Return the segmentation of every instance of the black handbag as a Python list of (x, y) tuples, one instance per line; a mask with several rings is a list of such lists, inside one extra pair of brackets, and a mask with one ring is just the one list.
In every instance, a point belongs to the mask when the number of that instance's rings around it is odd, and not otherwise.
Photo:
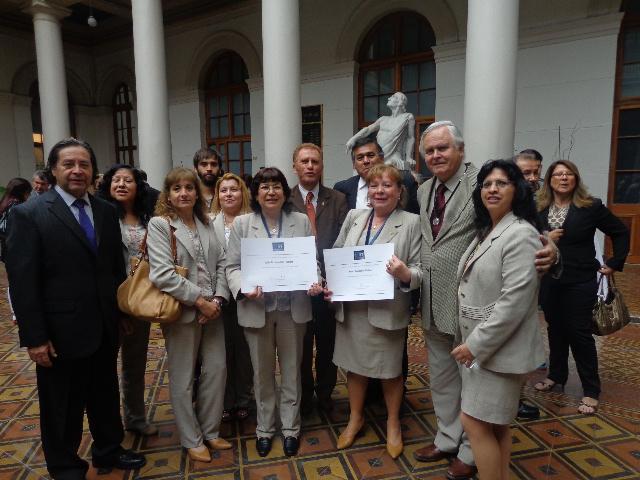
[[(592, 313), (592, 330), (594, 335), (602, 336), (611, 334), (621, 329), (630, 322), (630, 315), (627, 307), (624, 301), (622, 293), (615, 287), (613, 274), (609, 277), (601, 275), (598, 285), (598, 297)], [(608, 295), (603, 300), (605, 280), (608, 284)]]

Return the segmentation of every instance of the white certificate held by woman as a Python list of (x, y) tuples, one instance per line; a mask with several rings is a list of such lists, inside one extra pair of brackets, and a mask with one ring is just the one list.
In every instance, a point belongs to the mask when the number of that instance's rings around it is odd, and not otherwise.
[(316, 256), (315, 236), (306, 237), (280, 238), (241, 238), (241, 293), (248, 293), (254, 290), (256, 286), (260, 286), (264, 292), (308, 290), (313, 283), (318, 282), (318, 274)]
[(381, 300), (394, 298), (394, 278), (386, 272), (386, 264), (394, 253), (394, 243), (388, 243), (328, 249), (324, 249), (324, 254), (327, 288), (333, 293), (332, 297), (333, 301)]

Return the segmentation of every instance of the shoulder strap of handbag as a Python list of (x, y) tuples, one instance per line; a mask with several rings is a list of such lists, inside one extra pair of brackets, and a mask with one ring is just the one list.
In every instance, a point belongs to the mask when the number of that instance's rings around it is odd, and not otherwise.
[[(140, 244), (138, 252), (138, 262), (131, 269), (130, 275), (133, 276), (140, 262), (144, 258), (148, 258), (147, 238), (148, 234), (148, 229), (146, 229), (144, 236)], [(177, 242), (173, 227), (170, 225), (169, 217), (165, 217), (169, 225), (171, 251), (174, 265), (177, 265)]]

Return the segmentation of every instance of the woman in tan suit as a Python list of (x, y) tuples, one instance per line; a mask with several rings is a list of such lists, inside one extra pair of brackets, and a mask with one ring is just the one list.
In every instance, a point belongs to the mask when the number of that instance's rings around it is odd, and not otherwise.
[(237, 217), (231, 229), (227, 252), (228, 261), (226, 270), (229, 287), (237, 302), (238, 322), (244, 329), (254, 371), (254, 390), (257, 406), (256, 449), (261, 458), (269, 454), (276, 429), (276, 386), (275, 373), (276, 351), (281, 375), (280, 400), (280, 415), (284, 452), (288, 456), (296, 455), (299, 446), (300, 420), (301, 382), (300, 368), (306, 323), (312, 319), (310, 296), (322, 293), (322, 287), (317, 283), (312, 284), (308, 291), (278, 292), (264, 293), (259, 285), (251, 293), (241, 294), (241, 238), (301, 237), (312, 235), (311, 225), (306, 215), (290, 211), (288, 200), (291, 192), (283, 173), (275, 167), (261, 168), (254, 178), (250, 188), (252, 196), (251, 205), (254, 213)]
[[(220, 318), (222, 305), (229, 296), (224, 270), (223, 240), (218, 239), (205, 212), (200, 184), (194, 171), (186, 168), (174, 168), (167, 176), (156, 206), (156, 216), (148, 224), (148, 245), (150, 268), (150, 279), (156, 287), (180, 301), (182, 305), (182, 315), (175, 323), (162, 325), (167, 355), (171, 402), (182, 445), (194, 461), (210, 462), (211, 456), (207, 447), (214, 449), (230, 449), (231, 444), (218, 436), (223, 407), (223, 391), (226, 379), (226, 365), (223, 324)], [(176, 274), (171, 247), (171, 231), (175, 233), (177, 250), (177, 264), (188, 268), (188, 278)], [(202, 365), (197, 401), (194, 408), (192, 398), (195, 365), (198, 357)]]
[(461, 420), (469, 439), (480, 477), (484, 479), (508, 480), (511, 442), (509, 425), (516, 416), (521, 387), (526, 373), (536, 369), (545, 359), (538, 317), (537, 302), (539, 281), (534, 262), (536, 251), (541, 248), (535, 205), (529, 186), (515, 163), (509, 160), (491, 160), (479, 170), (477, 185), (473, 194), (477, 235), (461, 259), (458, 269), (459, 287), (459, 326), (462, 343), (451, 352), (454, 358), (462, 364), (461, 371), (462, 381)]
[[(224, 325), (227, 366), (227, 379), (224, 400), (223, 422), (234, 419), (243, 420), (249, 416), (249, 409), (252, 398), (252, 381), (253, 373), (249, 351), (242, 327), (238, 324), (237, 307), (236, 302), (232, 297), (228, 304), (224, 305), (222, 313)], [(216, 183), (211, 209), (214, 215), (213, 226), (218, 238), (224, 240), (225, 251), (230, 236), (232, 224), (237, 216), (251, 212), (248, 189), (240, 177), (232, 173), (225, 173)]]
[(367, 177), (369, 201), (373, 209), (353, 209), (348, 213), (334, 247), (394, 243), (394, 254), (387, 264), (387, 273), (395, 278), (395, 295), (393, 300), (337, 302), (337, 317), (336, 338), (333, 361), (338, 366), (348, 371), (347, 380), (350, 408), (349, 423), (338, 439), (338, 448), (349, 448), (364, 425), (364, 402), (369, 377), (381, 379), (383, 391), (388, 413), (387, 426), (387, 451), (394, 460), (402, 453), (403, 447), (399, 414), (403, 392), (402, 361), (407, 326), (410, 320), (411, 290), (419, 288), (422, 278), (420, 259), (420, 247), (421, 237), (419, 216), (400, 209), (401, 198), (404, 193), (401, 173), (390, 165), (377, 165), (370, 170)]

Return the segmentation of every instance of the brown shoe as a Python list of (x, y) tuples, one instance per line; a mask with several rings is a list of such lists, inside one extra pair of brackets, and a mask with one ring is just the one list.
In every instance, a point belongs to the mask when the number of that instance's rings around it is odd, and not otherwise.
[(458, 458), (455, 458), (451, 463), (446, 473), (446, 478), (450, 480), (464, 480), (471, 479), (477, 472), (477, 468), (474, 466), (468, 465), (463, 462)]
[(217, 438), (212, 439), (205, 441), (212, 450), (225, 450), (230, 449), (232, 448), (232, 444), (224, 439), (219, 437)]
[(453, 457), (457, 452), (446, 452), (439, 449), (433, 443), (422, 448), (415, 451), (413, 455), (415, 459), (421, 462), (436, 462), (448, 458)]
[(194, 461), (202, 462), (206, 463), (211, 462), (212, 459), (209, 450), (203, 445), (198, 446), (200, 447), (190, 448), (187, 449), (188, 456)]

